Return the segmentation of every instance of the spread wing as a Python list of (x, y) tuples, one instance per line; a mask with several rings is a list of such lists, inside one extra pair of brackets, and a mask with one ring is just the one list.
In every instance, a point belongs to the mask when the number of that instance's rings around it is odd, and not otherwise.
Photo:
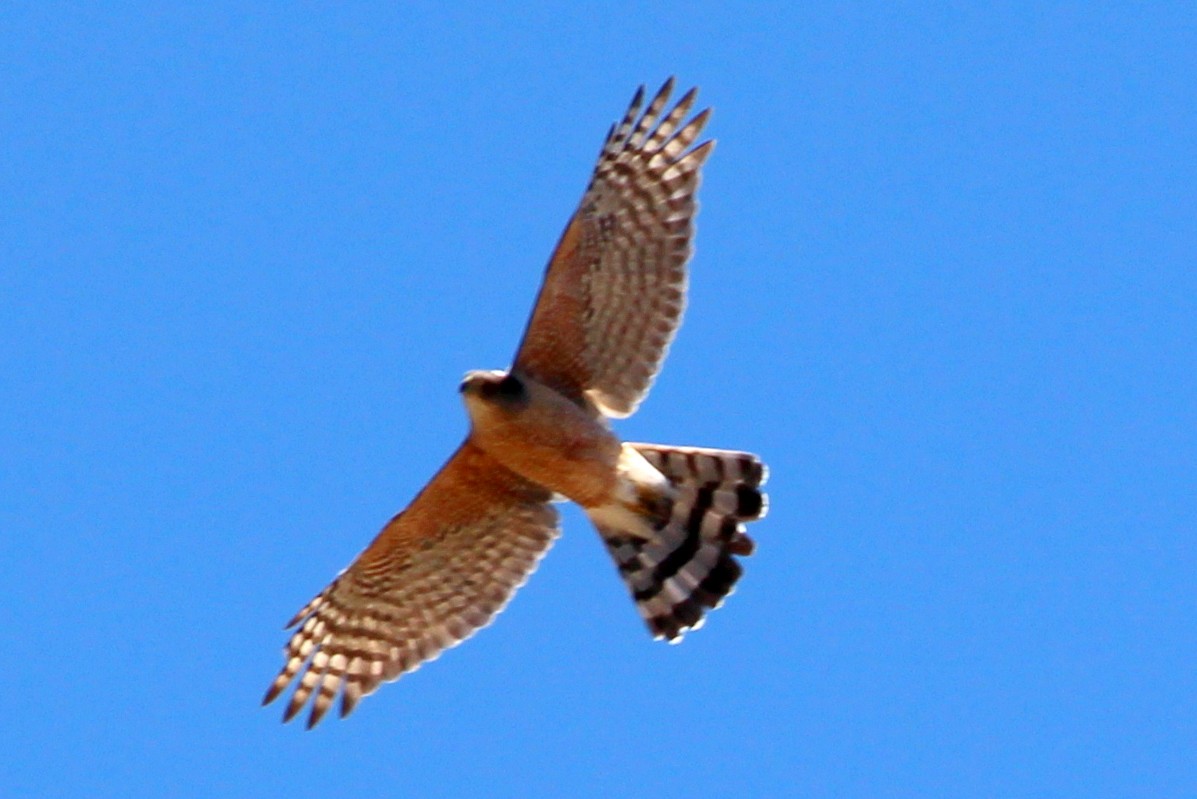
[(710, 115), (708, 108), (684, 123), (697, 93), (692, 88), (663, 116), (674, 83), (670, 78), (641, 114), (643, 86), (636, 94), (622, 121), (610, 130), (591, 181), (550, 260), (534, 311), (515, 359), (515, 368), (581, 402), (587, 396), (607, 416), (622, 417), (632, 413), (646, 394), (680, 322), (684, 305), (700, 169), (712, 150), (713, 140), (692, 147)]
[(274, 700), (294, 680), (298, 685), (285, 711), (284, 722), (292, 719), (314, 693), (308, 728), (318, 723), (341, 692), (341, 716), (349, 714), (360, 698), (463, 640), (489, 622), (527, 578), (557, 535), (557, 512), (548, 505), (551, 493), (503, 468), (468, 439), (404, 512), (393, 518), (355, 561), (293, 618), (287, 627), (299, 626), (284, 649), (285, 664), (264, 698), (264, 705)]

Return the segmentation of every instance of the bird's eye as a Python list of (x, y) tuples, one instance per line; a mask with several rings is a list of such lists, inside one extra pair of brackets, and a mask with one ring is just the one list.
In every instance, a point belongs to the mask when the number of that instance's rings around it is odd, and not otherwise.
[(506, 375), (497, 385), (497, 394), (501, 397), (508, 399), (515, 399), (523, 396), (524, 391), (524, 387), (521, 381), (516, 377), (512, 375)]

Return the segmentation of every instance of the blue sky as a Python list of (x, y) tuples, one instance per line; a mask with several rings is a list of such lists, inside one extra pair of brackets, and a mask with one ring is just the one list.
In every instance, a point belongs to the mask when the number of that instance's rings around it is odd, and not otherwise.
[[(1184, 4), (1004, 4), (1001, 11), (960, 4), (596, 4), (448, 13), (434, 4), (102, 4), (6, 4), (0, 27), (0, 557), (10, 594), (0, 695), (0, 782), (12, 796), (430, 796), (1179, 797), (1197, 794), (1197, 321), (1197, 16)], [(649, 401), (617, 430), (629, 439), (753, 449), (770, 463), (772, 505), (736, 596), (677, 648), (650, 641), (587, 520), (567, 509), (562, 539), (493, 627), (309, 734), (257, 703), (281, 661), (282, 623), (354, 556), (438, 467), (466, 430), (455, 386), (466, 369), (505, 367), (521, 332), (547, 255), (584, 187), (603, 135), (637, 86), (670, 76), (701, 87), (719, 145), (705, 172), (688, 317)]]

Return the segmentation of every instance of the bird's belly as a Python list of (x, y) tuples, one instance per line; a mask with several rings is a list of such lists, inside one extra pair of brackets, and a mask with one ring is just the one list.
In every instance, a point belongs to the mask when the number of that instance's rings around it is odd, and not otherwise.
[(561, 419), (540, 423), (534, 420), (522, 420), (474, 431), (476, 442), (502, 465), (525, 478), (564, 496), (585, 507), (600, 505), (612, 495), (618, 483), (617, 465), (622, 444), (606, 427), (588, 418), (574, 418), (563, 424)]

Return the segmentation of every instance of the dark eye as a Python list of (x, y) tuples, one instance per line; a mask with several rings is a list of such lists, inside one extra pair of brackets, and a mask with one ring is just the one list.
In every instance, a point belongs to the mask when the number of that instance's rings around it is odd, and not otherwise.
[(507, 399), (516, 399), (522, 397), (524, 393), (524, 387), (521, 381), (516, 377), (512, 375), (507, 375), (496, 385), (496, 392), (498, 396)]

